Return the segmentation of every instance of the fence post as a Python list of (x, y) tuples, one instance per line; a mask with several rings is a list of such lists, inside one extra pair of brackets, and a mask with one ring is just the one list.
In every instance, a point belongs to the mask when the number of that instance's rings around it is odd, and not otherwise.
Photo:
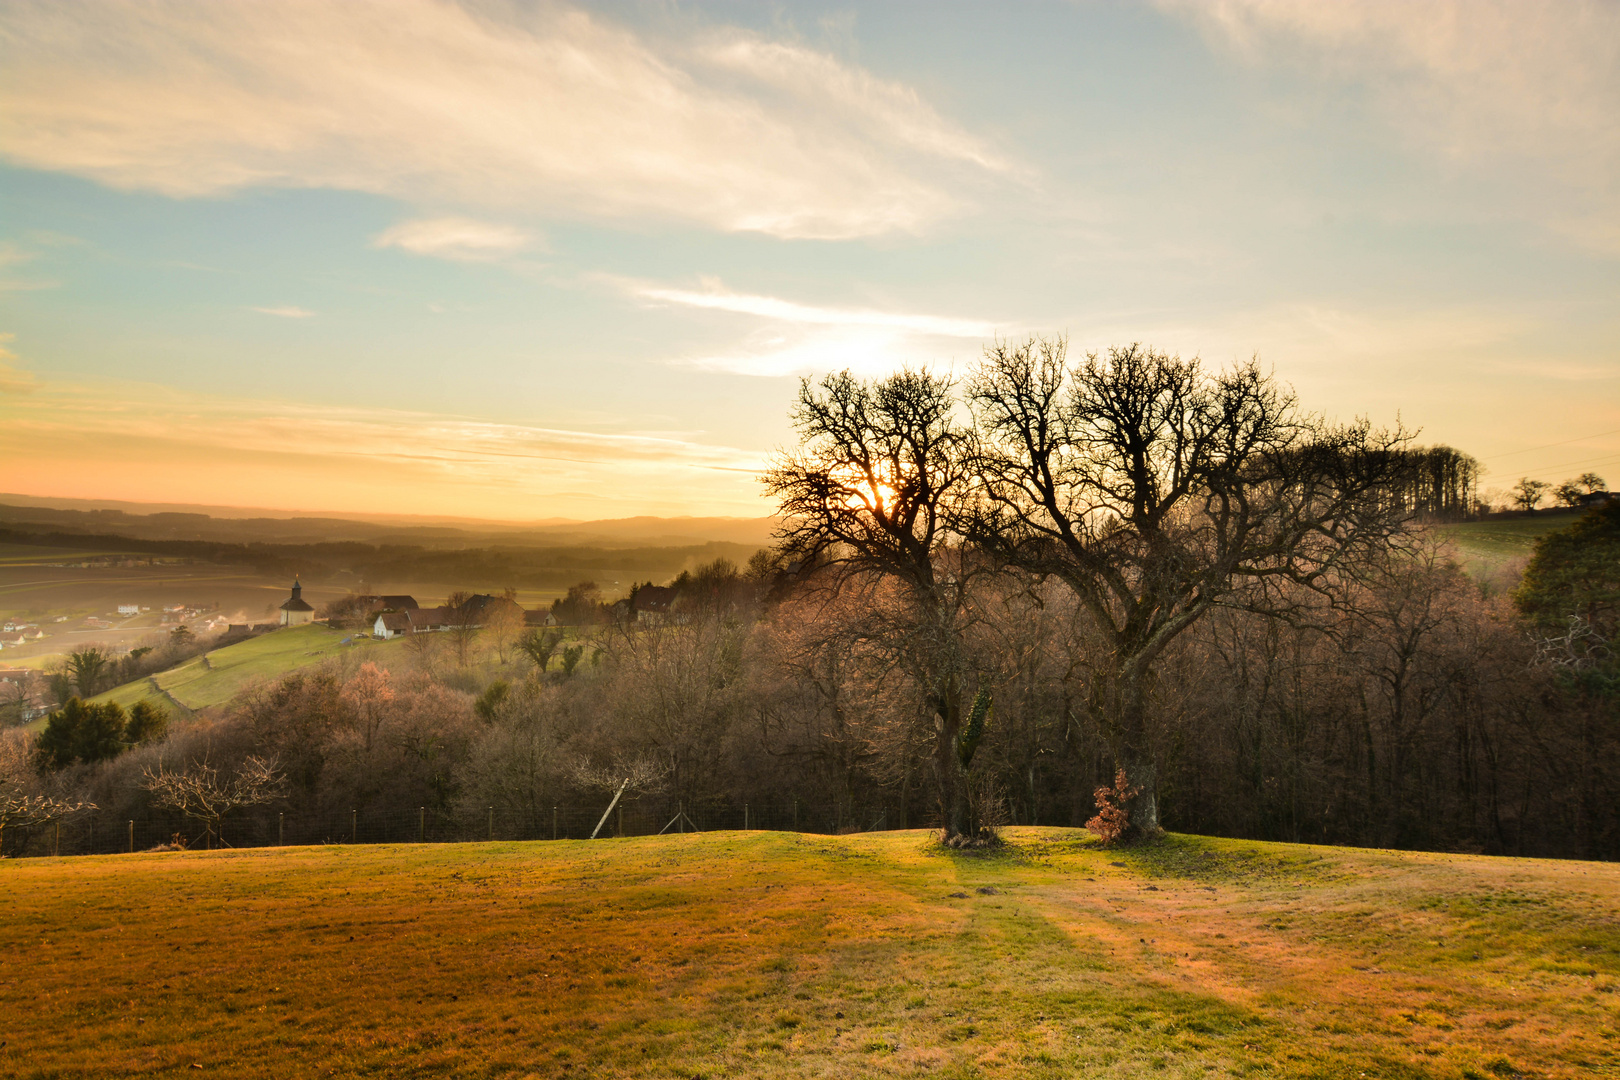
[(557, 821), (557, 815), (558, 809), (555, 805), (553, 808), (552, 821), (552, 838), (554, 841), (558, 838)]
[(128, 847), (129, 853), (134, 853), (134, 823), (133, 819), (129, 819), (128, 824)]
[(749, 805), (745, 801), (744, 827), (744, 831), (748, 831), (750, 828), (750, 810)]
[(278, 812), (278, 846), (284, 846), (284, 812)]
[(793, 828), (796, 833), (799, 829), (799, 816), (798, 801), (795, 795), (793, 802)]
[(60, 856), (60, 821), (56, 821), (54, 828), (53, 856)]
[(357, 809), (351, 809), (351, 843), (357, 843)]
[(489, 841), (493, 842), (493, 806), (489, 807), (488, 837)]
[(425, 834), (425, 806), (419, 808), (419, 843), (423, 842)]

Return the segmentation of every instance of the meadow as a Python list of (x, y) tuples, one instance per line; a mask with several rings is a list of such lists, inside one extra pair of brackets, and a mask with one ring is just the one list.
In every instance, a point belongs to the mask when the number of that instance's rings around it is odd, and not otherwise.
[(1437, 526), (1437, 531), (1455, 547), (1458, 561), (1473, 577), (1511, 587), (1516, 585), (1524, 563), (1533, 554), (1535, 541), (1545, 533), (1567, 527), (1580, 517), (1580, 510), (1544, 510), (1534, 516), (1485, 520)]
[(814, 1077), (1356, 1077), (1494, 1079), (1620, 1075), (1620, 866), (1303, 846), (1173, 836), (1143, 849), (1103, 850), (1079, 829), (1009, 828), (1009, 845), (998, 853), (946, 853), (920, 831), (837, 836), (747, 832), (570, 842), (300, 848), (20, 860), (0, 865), (9, 907), (0, 929), (0, 1072), (21, 1077), (114, 1076)]
[(254, 683), (272, 681), (292, 671), (342, 657), (376, 661), (386, 667), (392, 659), (403, 656), (403, 640), (387, 641), (355, 636), (355, 632), (333, 629), (323, 624), (310, 624), (299, 627), (277, 630), (206, 653), (176, 667), (115, 688), (93, 698), (95, 702), (114, 701), (127, 709), (142, 699), (187, 714), (213, 706), (224, 705)]

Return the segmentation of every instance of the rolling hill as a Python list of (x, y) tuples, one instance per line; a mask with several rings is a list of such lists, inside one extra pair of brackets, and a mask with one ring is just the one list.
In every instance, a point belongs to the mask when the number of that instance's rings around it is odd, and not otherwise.
[(0, 866), (10, 899), (0, 927), (0, 1073), (19, 1076), (763, 1077), (1235, 1077), (1487, 1080), (1613, 1076), (1620, 1072), (1620, 866), (1300, 846), (1173, 836), (1142, 849), (1102, 850), (1080, 830), (1018, 827), (1002, 853), (946, 853), (919, 831), (840, 836), (739, 832), (594, 841), (305, 848), (16, 860)]
[(341, 657), (386, 662), (392, 655), (402, 654), (403, 642), (352, 637), (352, 632), (331, 629), (321, 623), (278, 630), (204, 654), (180, 666), (113, 689), (91, 699), (96, 702), (113, 701), (126, 708), (145, 699), (183, 715), (210, 707), (225, 704), (254, 682), (273, 680), (288, 672)]

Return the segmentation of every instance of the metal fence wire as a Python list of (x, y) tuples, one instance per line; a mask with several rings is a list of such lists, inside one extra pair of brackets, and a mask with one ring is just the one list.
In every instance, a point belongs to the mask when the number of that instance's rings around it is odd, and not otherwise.
[(696, 807), (676, 800), (623, 800), (604, 815), (607, 805), (539, 805), (527, 808), (489, 807), (482, 813), (467, 811), (452, 813), (430, 807), (353, 810), (322, 815), (257, 809), (232, 813), (213, 826), (178, 814), (159, 814), (119, 821), (104, 813), (80, 815), (42, 826), (6, 828), (0, 836), (0, 857), (18, 857), (115, 853), (172, 849), (247, 848), (333, 844), (432, 843), (561, 840), (619, 837), (731, 830), (768, 830), (826, 834), (879, 831), (902, 827), (895, 812), (882, 806), (858, 808), (803, 803)]

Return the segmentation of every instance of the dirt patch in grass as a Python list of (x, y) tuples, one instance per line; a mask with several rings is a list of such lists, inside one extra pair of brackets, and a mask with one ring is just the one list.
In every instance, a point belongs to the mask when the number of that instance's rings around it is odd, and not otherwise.
[(0, 928), (0, 1006), (7, 1018), (0, 1074), (27, 1077), (157, 1075), (299, 1076), (886, 1077), (1497, 1077), (1620, 1075), (1620, 993), (1615, 993), (1620, 867), (1249, 844), (1173, 836), (1160, 850), (1103, 851), (1075, 830), (1012, 829), (1005, 852), (940, 854), (922, 832), (823, 837), (754, 832), (586, 842), (297, 849), (19, 861), (0, 865), (9, 907)]

